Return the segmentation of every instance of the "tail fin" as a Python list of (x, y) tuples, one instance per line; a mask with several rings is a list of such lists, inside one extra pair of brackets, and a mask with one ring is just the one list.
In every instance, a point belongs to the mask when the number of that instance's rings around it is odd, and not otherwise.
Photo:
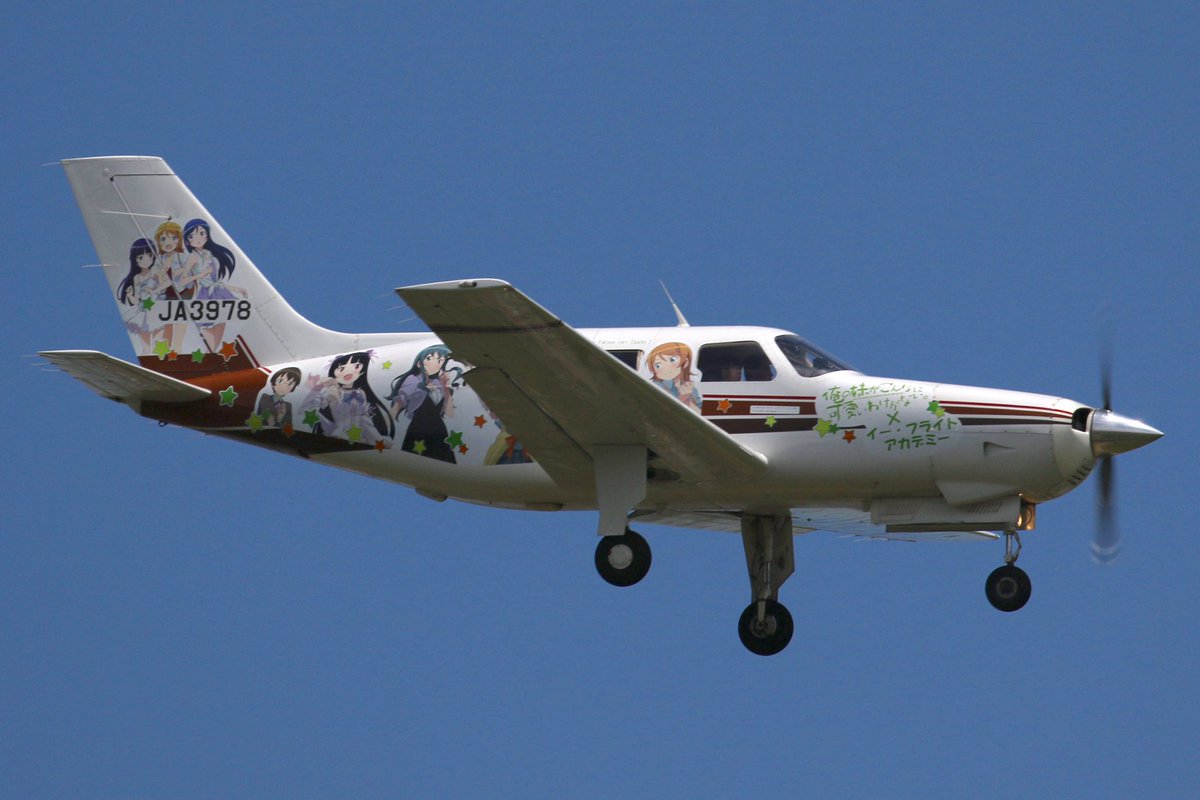
[(147, 368), (181, 378), (279, 363), (392, 342), (401, 337), (386, 334), (358, 335), (333, 332), (313, 324), (292, 309), (161, 158), (124, 156), (66, 160), (62, 162), (140, 363)]

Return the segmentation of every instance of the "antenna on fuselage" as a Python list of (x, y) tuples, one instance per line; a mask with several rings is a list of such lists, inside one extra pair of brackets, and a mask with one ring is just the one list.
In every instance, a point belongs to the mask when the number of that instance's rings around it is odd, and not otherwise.
[(670, 294), (664, 282), (660, 278), (660, 285), (663, 289), (677, 317), (678, 323), (677, 327), (690, 327), (690, 325), (677, 305)]

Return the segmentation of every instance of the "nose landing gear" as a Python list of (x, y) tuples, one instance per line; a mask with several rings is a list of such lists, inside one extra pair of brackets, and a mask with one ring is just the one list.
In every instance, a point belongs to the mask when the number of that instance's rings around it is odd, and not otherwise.
[[(1030, 579), (1024, 570), (1014, 565), (1021, 550), (1019, 534), (1014, 531), (1006, 531), (1005, 565), (997, 568), (988, 577), (985, 584), (986, 597), (993, 607), (1004, 612), (1014, 612), (1023, 607), (1028, 601), (1031, 595), (1032, 588)], [(1013, 547), (1014, 539), (1016, 544), (1015, 551)]]

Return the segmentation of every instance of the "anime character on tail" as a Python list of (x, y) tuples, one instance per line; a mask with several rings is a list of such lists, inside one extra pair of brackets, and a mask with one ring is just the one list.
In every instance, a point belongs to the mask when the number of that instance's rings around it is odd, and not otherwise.
[(122, 316), (129, 332), (140, 339), (139, 355), (151, 355), (154, 351), (154, 346), (159, 337), (165, 335), (169, 345), (170, 335), (158, 319), (158, 311), (152, 309), (156, 303), (169, 299), (172, 293), (170, 278), (157, 258), (153, 244), (146, 239), (140, 238), (131, 244), (129, 256), (130, 266), (129, 273), (117, 287), (117, 299), (123, 306)]

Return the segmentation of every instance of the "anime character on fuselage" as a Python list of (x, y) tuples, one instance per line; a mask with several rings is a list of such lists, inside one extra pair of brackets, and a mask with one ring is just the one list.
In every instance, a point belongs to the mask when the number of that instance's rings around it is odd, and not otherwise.
[(117, 287), (117, 300), (127, 307), (121, 312), (128, 331), (140, 338), (139, 356), (153, 353), (154, 343), (164, 331), (164, 326), (158, 322), (157, 311), (151, 310), (157, 302), (168, 299), (171, 287), (169, 278), (156, 256), (153, 244), (142, 237), (131, 244), (129, 256), (131, 270)]
[(410, 370), (393, 381), (387, 399), (398, 422), (401, 411), (408, 417), (409, 423), (402, 445), (402, 450), (456, 464), (453, 448), (446, 442), (449, 432), (443, 419), (454, 416), (453, 393), (463, 372), (461, 367), (446, 367), (451, 352), (447, 346), (438, 344), (425, 348), (418, 353)]
[(257, 405), (256, 412), (267, 426), (290, 430), (293, 424), (292, 404), (284, 399), (298, 387), (302, 379), (301, 370), (296, 367), (288, 367), (276, 371), (267, 382), (270, 389), (261, 396)]
[(314, 374), (309, 376), (307, 386), (311, 392), (302, 407), (302, 411), (316, 411), (317, 422), (313, 427), (313, 433), (329, 437), (345, 439), (353, 443), (378, 444), (389, 448), (396, 428), (386, 406), (371, 389), (368, 379), (368, 369), (372, 352), (356, 352), (336, 357), (330, 364), (326, 379)]
[(657, 345), (649, 354), (645, 362), (651, 372), (651, 382), (666, 391), (696, 413), (701, 413), (702, 397), (695, 385), (691, 370), (693, 361), (691, 347), (678, 341)]
[(535, 461), (518, 439), (506, 430), (503, 423), (491, 409), (485, 406), (485, 411), (499, 431), (496, 438), (486, 451), (483, 462), (485, 466), (532, 463)]
[[(181, 293), (194, 289), (194, 298), (200, 300), (232, 300), (246, 295), (241, 289), (227, 285), (226, 280), (233, 273), (237, 259), (229, 249), (212, 241), (209, 223), (202, 219), (193, 219), (187, 223), (183, 230), (184, 243), (189, 255), (183, 267), (183, 276), (176, 279), (176, 285)], [(198, 321), (197, 325), (204, 340), (211, 352), (217, 352), (221, 347), (225, 332), (226, 322)]]

